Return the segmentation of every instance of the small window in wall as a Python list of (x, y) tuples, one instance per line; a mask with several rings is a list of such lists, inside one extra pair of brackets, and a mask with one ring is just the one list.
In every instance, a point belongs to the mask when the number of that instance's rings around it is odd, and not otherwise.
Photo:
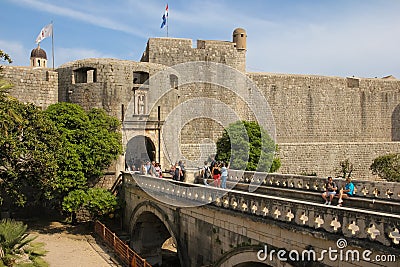
[(359, 84), (360, 80), (358, 78), (348, 77), (346, 78), (347, 82), (347, 87), (352, 88), (359, 88)]
[(147, 72), (139, 71), (135, 71), (137, 72), (133, 72), (133, 84), (144, 84), (149, 78), (149, 73)]
[(97, 71), (95, 68), (91, 68), (86, 67), (82, 68), (81, 68), (74, 70), (74, 77), (75, 83), (92, 83), (97, 82)]
[(172, 74), (170, 76), (170, 84), (171, 88), (178, 89), (178, 77), (176, 75)]
[(40, 68), (40, 60), (38, 58), (38, 65)]

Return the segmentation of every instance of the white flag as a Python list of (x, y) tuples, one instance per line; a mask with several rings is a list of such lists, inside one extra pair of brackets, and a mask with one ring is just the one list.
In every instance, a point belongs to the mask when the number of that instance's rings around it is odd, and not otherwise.
[(36, 39), (36, 43), (39, 43), (44, 39), (51, 36), (53, 32), (53, 24), (51, 24), (53, 23), (49, 24), (44, 27), (43, 28), (39, 34)]

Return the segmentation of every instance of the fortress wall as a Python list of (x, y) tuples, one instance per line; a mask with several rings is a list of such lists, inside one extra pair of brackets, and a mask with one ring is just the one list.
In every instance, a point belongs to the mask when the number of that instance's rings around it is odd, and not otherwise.
[[(175, 144), (177, 149), (179, 145), (180, 152), (186, 159), (194, 161), (187, 166), (192, 167), (201, 166), (205, 160), (216, 153), (215, 144), (218, 139), (222, 136), (223, 126), (238, 120), (254, 120), (252, 113), (247, 104), (237, 95), (229, 89), (215, 85), (196, 83), (191, 83), (180, 86), (177, 90), (173, 89), (169, 93), (162, 97), (157, 105), (160, 105), (162, 110), (162, 120), (165, 120), (165, 126), (162, 127), (164, 131), (169, 124), (175, 125), (168, 134), (163, 136), (163, 143)], [(150, 118), (156, 118), (155, 109), (150, 114)]]
[(320, 177), (335, 176), (340, 174), (340, 162), (348, 158), (355, 168), (352, 175), (355, 179), (362, 179), (373, 180), (378, 177), (373, 175), (369, 169), (374, 159), (379, 156), (400, 151), (400, 142), (381, 142), (343, 143), (337, 143), (333, 142), (331, 143), (279, 143), (279, 157), (281, 158), (282, 166), (279, 171), (280, 173), (301, 174), (310, 174), (314, 172)]
[(400, 141), (400, 81), (396, 80), (372, 79), (361, 79), (297, 75), (286, 75), (262, 73), (249, 73), (248, 75), (264, 93), (273, 112), (277, 131), (277, 141), (279, 145), (282, 164), (280, 172), (298, 174), (315, 172), (319, 176), (337, 175), (340, 161), (348, 159), (354, 164), (354, 176), (361, 179), (374, 179), (369, 168), (374, 159), (381, 155), (400, 151), (400, 143), (391, 141)]
[(21, 101), (32, 103), (43, 108), (46, 108), (50, 105), (58, 102), (58, 73), (49, 69), (41, 68), (23, 67), (3, 66), (2, 74), (6, 80), (14, 85), (10, 91), (10, 95), (15, 97)]
[(147, 45), (146, 51), (142, 57), (142, 61), (146, 61), (170, 66), (191, 61), (210, 61), (225, 64), (238, 70), (244, 72), (245, 70), (245, 51), (239, 51), (235, 48), (234, 43), (226, 41), (219, 41), (197, 40), (197, 48), (192, 48), (192, 40), (188, 39), (166, 38), (150, 38)]
[[(115, 116), (120, 120), (122, 117), (122, 104), (126, 108), (133, 95), (134, 80), (133, 73), (138, 71), (147, 72), (151, 75), (162, 68), (156, 64), (142, 63), (131, 61), (111, 59), (86, 59), (72, 62), (64, 65), (57, 69), (59, 73), (59, 101), (67, 101), (82, 105), (85, 109), (96, 108), (103, 108), (109, 114)], [(88, 68), (95, 69), (95, 75), (96, 77), (94, 82), (76, 82), (74, 76), (74, 72), (83, 68)]]
[(279, 143), (314, 142), (358, 142), (362, 141), (383, 142), (392, 141), (393, 137), (391, 129), (398, 126), (392, 125), (394, 120), (392, 116), (400, 102), (400, 80), (388, 81), (380, 79), (360, 79), (358, 88), (351, 84), (352, 79), (330, 77), (249, 73), (248, 75), (264, 93), (273, 111), (277, 130), (277, 138)]

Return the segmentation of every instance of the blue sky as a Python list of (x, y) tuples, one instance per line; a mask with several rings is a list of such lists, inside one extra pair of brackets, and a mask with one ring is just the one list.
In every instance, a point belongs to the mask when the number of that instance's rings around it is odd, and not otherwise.
[[(248, 34), (247, 45), (247, 71), (302, 74), (315, 74), (333, 76), (381, 77), (391, 75), (400, 78), (400, 0), (280, 0), (221, 1), (215, 0), (169, 0), (169, 37), (220, 40), (232, 40), (232, 31), (237, 27), (245, 28)], [(149, 37), (166, 37), (166, 29), (160, 29), (161, 19), (167, 1), (153, 0), (78, 0), (2, 0), (1, 4), (0, 47), (11, 55), (14, 60), (12, 65), (23, 66), (29, 65), (30, 51), (36, 47), (35, 40), (43, 26), (54, 21), (55, 66), (77, 59), (93, 57), (107, 57), (139, 61)], [(47, 38), (40, 43), (51, 59), (51, 38)]]

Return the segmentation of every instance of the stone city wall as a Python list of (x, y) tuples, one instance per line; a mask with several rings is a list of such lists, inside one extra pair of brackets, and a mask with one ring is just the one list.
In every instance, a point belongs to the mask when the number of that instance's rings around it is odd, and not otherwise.
[(396, 139), (394, 132), (399, 131), (400, 112), (395, 111), (399, 109), (400, 101), (400, 80), (362, 79), (300, 75), (271, 74), (263, 73), (249, 73), (248, 75), (264, 93), (272, 109), (277, 129), (277, 139), (279, 143), (318, 142), (387, 142)]
[(315, 173), (320, 177), (325, 177), (330, 176), (334, 177), (340, 175), (340, 162), (347, 159), (353, 164), (354, 170), (351, 176), (357, 179), (364, 179), (373, 180), (379, 178), (371, 173), (370, 167), (374, 159), (380, 156), (391, 153), (396, 153), (400, 151), (400, 142), (353, 142), (349, 143), (323, 142), (316, 143), (279, 143), (279, 155), (282, 165), (279, 171), (280, 173), (301, 174), (310, 174)]
[(238, 51), (235, 47), (235, 43), (227, 41), (203, 40), (197, 40), (197, 47), (193, 49), (192, 41), (191, 39), (171, 38), (149, 38), (146, 49), (143, 55), (141, 61), (162, 64), (167, 66), (171, 66), (182, 63), (193, 61), (208, 61), (222, 63), (243, 72), (245, 71), (245, 51)]
[[(59, 101), (66, 101), (79, 104), (86, 109), (95, 108), (103, 108), (111, 115), (115, 116), (122, 120), (122, 104), (126, 108), (129, 102), (134, 95), (136, 90), (139, 90), (139, 82), (134, 88), (134, 72), (140, 72), (147, 73), (151, 76), (155, 72), (162, 68), (161, 66), (154, 64), (136, 62), (132, 61), (112, 59), (85, 59), (68, 63), (61, 66), (57, 70), (59, 74)], [(77, 73), (87, 72), (87, 80), (78, 80)], [(93, 74), (89, 73), (93, 70)]]
[(32, 103), (43, 108), (46, 108), (50, 105), (58, 102), (58, 73), (50, 69), (40, 68), (25, 67), (3, 66), (2, 74), (7, 81), (14, 85), (12, 89), (9, 91), (11, 96), (15, 97), (22, 102), (28, 103)]

